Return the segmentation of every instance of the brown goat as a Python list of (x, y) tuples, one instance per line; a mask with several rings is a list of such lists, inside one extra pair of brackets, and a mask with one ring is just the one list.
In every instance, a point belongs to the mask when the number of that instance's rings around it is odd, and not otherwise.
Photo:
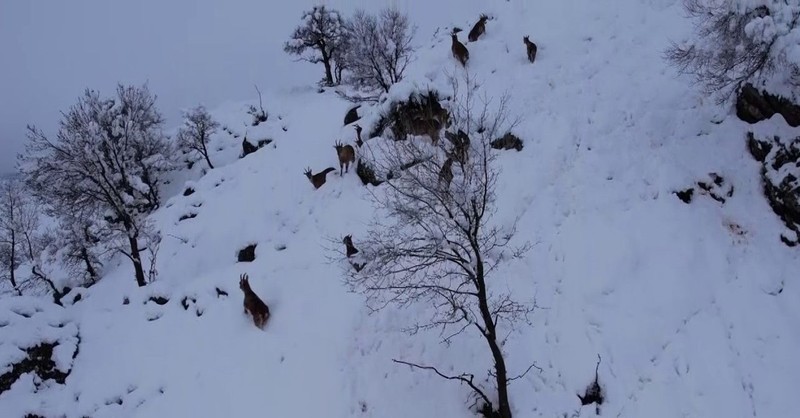
[(356, 272), (360, 272), (366, 265), (366, 261), (360, 263), (358, 262), (359, 256), (354, 259), (350, 259), (353, 255), (360, 253), (359, 250), (355, 248), (353, 244), (351, 235), (348, 235), (343, 238), (343, 242), (346, 247), (346, 254), (347, 258), (349, 258), (351, 266), (355, 269)]
[(453, 159), (448, 157), (444, 163), (443, 163), (439, 173), (439, 182), (445, 184), (445, 189), (449, 189), (451, 183), (453, 179), (453, 174), (452, 169)]
[(459, 41), (457, 37), (457, 33), (452, 33), (452, 44), (451, 49), (453, 56), (463, 65), (461, 66), (466, 66), (466, 62), (468, 61), (469, 57), (469, 52), (465, 45)]
[(340, 142), (338, 140), (334, 146), (337, 153), (340, 165), (340, 176), (343, 176), (344, 173), (349, 171), (350, 164), (355, 162), (355, 152), (354, 148), (350, 145), (344, 145)]
[(263, 329), (270, 317), (270, 312), (268, 307), (262, 300), (251, 288), (249, 284), (249, 278), (247, 274), (242, 274), (240, 277), (239, 287), (244, 293), (244, 301), (243, 299), (244, 312), (251, 315), (254, 323), (258, 328)]
[(335, 170), (335, 167), (330, 167), (317, 174), (312, 174), (311, 169), (307, 168), (304, 173), (309, 180), (315, 188), (315, 189), (319, 189), (322, 185), (324, 185), (326, 181), (326, 175), (330, 172)]
[(453, 147), (450, 153), (451, 158), (465, 165), (469, 160), (470, 139), (466, 133), (459, 129), (457, 134), (445, 131), (445, 137), (452, 143)]
[(488, 16), (482, 13), (478, 21), (472, 28), (468, 35), (469, 42), (473, 42), (477, 41), (479, 37), (485, 33), (485, 26), (487, 19), (488, 21)]
[(361, 136), (362, 129), (359, 124), (355, 124), (354, 127), (356, 131), (357, 136), (356, 145), (360, 148), (363, 144), (363, 142)]
[(537, 52), (537, 48), (536, 44), (529, 40), (529, 36), (524, 36), (523, 40), (526, 46), (528, 59), (532, 64), (535, 60), (535, 59)]
[(355, 247), (353, 244), (351, 235), (346, 235), (343, 239), (343, 243), (345, 244), (346, 248), (346, 256), (349, 258), (358, 253), (359, 252)]

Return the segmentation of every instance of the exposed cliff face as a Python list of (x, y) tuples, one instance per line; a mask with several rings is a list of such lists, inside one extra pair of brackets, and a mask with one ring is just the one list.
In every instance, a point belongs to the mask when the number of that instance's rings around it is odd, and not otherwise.
[(771, 118), (776, 113), (782, 115), (788, 124), (793, 127), (800, 126), (800, 106), (793, 103), (788, 99), (783, 97), (771, 94), (765, 91), (760, 91), (752, 85), (748, 83), (742, 87), (737, 98), (736, 107), (736, 113), (738, 118), (750, 124)]

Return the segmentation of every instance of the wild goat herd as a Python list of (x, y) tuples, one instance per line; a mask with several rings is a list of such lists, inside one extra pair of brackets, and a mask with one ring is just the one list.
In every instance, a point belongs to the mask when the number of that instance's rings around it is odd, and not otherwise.
[[(355, 163), (356, 155), (356, 151), (354, 147), (350, 145), (344, 145), (338, 140), (334, 146), (336, 150), (340, 168), (340, 176), (348, 172), (351, 164)], [(465, 45), (459, 41), (457, 35), (462, 29), (456, 28), (451, 32), (452, 42), (451, 51), (454, 58), (465, 67), (469, 57), (469, 51)], [(335, 170), (335, 167), (329, 167), (324, 170), (316, 174), (312, 173), (311, 168), (306, 168), (304, 174), (309, 180), (316, 190), (325, 184), (327, 174)], [(482, 14), (469, 32), (468, 37), (469, 42), (476, 42), (486, 31), (486, 23), (489, 19), (488, 15)], [(529, 36), (524, 36), (523, 41), (526, 47), (527, 58), (532, 64), (535, 60), (537, 51), (537, 46), (534, 42), (530, 41)], [(357, 135), (356, 144), (359, 149), (364, 143), (361, 137), (362, 128), (356, 123), (354, 126)], [(430, 134), (435, 143), (438, 138), (438, 131)], [(451, 160), (447, 161), (451, 164)]]
[[(269, 308), (255, 293), (250, 287), (247, 274), (242, 274), (240, 278), (240, 288), (244, 293), (244, 313), (251, 315), (254, 323), (257, 327), (263, 329), (270, 316)], [(449, 184), (453, 177), (451, 166), (454, 160), (461, 161), (467, 158), (467, 149), (469, 145), (469, 139), (465, 133), (459, 130), (456, 135), (445, 131), (445, 135), (455, 146), (454, 155), (446, 160), (440, 173), (440, 181), (444, 181)], [(345, 145), (338, 141), (334, 145), (339, 162), (341, 176), (349, 171), (349, 166), (356, 162), (356, 149), (350, 145)], [(451, 50), (453, 57), (465, 67), (469, 57), (469, 51), (465, 45), (459, 41), (457, 35), (461, 30), (457, 28), (451, 32), (452, 42)], [(326, 174), (335, 171), (335, 167), (329, 167), (319, 173), (313, 174), (310, 167), (303, 172), (316, 190), (326, 183)], [(469, 33), (468, 42), (476, 42), (486, 31), (486, 23), (489, 19), (488, 15), (482, 14)], [(359, 263), (351, 258), (359, 252), (353, 244), (351, 234), (342, 238), (346, 248), (346, 255), (357, 272), (364, 267), (366, 263)], [(527, 58), (532, 64), (535, 60), (537, 51), (537, 45), (530, 40), (528, 36), (524, 36), (523, 41), (526, 47)], [(360, 149), (364, 142), (361, 137), (362, 129), (358, 124), (354, 124), (356, 135), (356, 145)], [(438, 138), (438, 131), (435, 136), (430, 135), (435, 143)]]

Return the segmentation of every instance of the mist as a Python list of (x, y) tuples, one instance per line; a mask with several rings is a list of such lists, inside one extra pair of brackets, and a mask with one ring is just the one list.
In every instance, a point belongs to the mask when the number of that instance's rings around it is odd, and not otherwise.
[[(167, 120), (166, 127), (177, 125), (182, 110), (200, 103), (213, 107), (223, 102), (256, 98), (255, 83), (263, 89), (315, 83), (322, 77), (321, 67), (298, 61), (282, 52), (282, 45), (298, 22), (302, 12), (316, 2), (310, 0), (288, 1), (231, 0), (227, 1), (148, 0), (128, 1), (91, 0), (53, 1), (4, 0), (0, 5), (0, 60), (3, 64), (0, 80), (0, 174), (13, 171), (17, 154), (24, 149), (26, 124), (34, 124), (51, 136), (56, 132), (61, 112), (67, 110), (87, 88), (99, 90), (102, 96), (111, 96), (117, 83), (138, 84), (146, 83), (158, 97), (157, 104)], [(321, 2), (344, 12), (359, 7), (373, 9), (390, 2), (375, 5), (366, 0), (357, 1)]]

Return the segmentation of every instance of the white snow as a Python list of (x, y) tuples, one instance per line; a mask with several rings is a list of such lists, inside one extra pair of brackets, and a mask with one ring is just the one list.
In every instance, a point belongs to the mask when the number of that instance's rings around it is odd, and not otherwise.
[[(435, 88), (449, 95), (447, 76), (464, 72), (450, 54), (449, 27), (459, 26), (461, 41), (481, 12), (491, 15), (485, 35), (469, 47), (468, 72), (481, 83), (479, 91), (498, 98), (506, 90), (511, 96), (510, 109), (523, 119), (513, 132), (525, 141), (523, 151), (498, 151), (497, 220), (506, 226), (519, 216), (517, 241), (534, 244), (524, 260), (509, 264), (495, 273), (517, 298), (537, 301), (530, 323), (512, 329), (504, 347), (512, 376), (534, 363), (539, 366), (510, 387), (515, 417), (594, 417), (594, 406), (581, 407), (577, 397), (592, 380), (598, 353), (602, 356), (598, 379), (608, 395), (600, 416), (629, 417), (795, 417), (793, 400), (800, 377), (799, 289), (795, 284), (799, 253), (777, 239), (785, 229), (762, 195), (758, 164), (747, 153), (744, 134), (750, 128), (760, 135), (792, 135), (779, 115), (753, 127), (737, 120), (729, 108), (721, 108), (666, 65), (661, 56), (665, 46), (691, 33), (678, 0), (491, 2), (444, 0), (408, 9), (421, 47), (403, 82), (391, 90), (389, 99), (405, 99), (414, 90)], [(341, 123), (351, 104), (331, 91), (319, 93), (309, 86), (261, 86), (269, 121), (254, 127), (245, 103), (232, 102), (208, 107), (221, 127), (211, 140), (212, 171), (202, 161), (174, 176), (164, 192), (165, 205), (151, 217), (163, 237), (157, 261), (159, 280), (137, 289), (129, 261), (119, 257), (107, 263), (105, 277), (64, 308), (29, 298), (0, 298), (0, 358), (4, 364), (19, 360), (18, 348), (38, 339), (81, 337), (79, 353), (73, 361), (67, 348), (57, 350), (59, 367), (73, 367), (65, 385), (47, 384), (36, 389), (29, 375), (0, 396), (0, 416), (135, 417), (177, 416), (392, 417), (468, 416), (468, 388), (392, 362), (393, 358), (433, 365), (448, 373), (471, 372), (481, 380), (491, 366), (488, 349), (478, 335), (464, 333), (446, 347), (437, 332), (402, 333), (427, 306), (369, 314), (360, 295), (348, 293), (341, 276), (342, 236), (352, 234), (356, 247), (375, 211), (354, 169), (340, 177), (333, 142), (355, 143), (355, 130)], [(724, 204), (699, 194), (688, 206), (672, 194), (713, 173), (719, 173), (736, 191)], [(272, 316), (263, 332), (244, 314), (238, 276), (248, 272), (253, 290), (269, 305)], [(325, 185), (316, 191), (302, 173), (307, 165), (315, 173), (334, 165)], [(359, 108), (365, 139), (384, 104)], [(273, 138), (273, 143), (239, 160), (245, 134), (251, 143)], [(526, 34), (540, 47), (534, 64), (528, 63), (522, 38)], [(237, 263), (238, 250), (257, 243), (255, 262)], [(14, 309), (41, 310), (26, 321)], [(170, 299), (164, 306), (149, 299), (159, 296)], [(300, 19), (276, 14), (268, 19)]]

